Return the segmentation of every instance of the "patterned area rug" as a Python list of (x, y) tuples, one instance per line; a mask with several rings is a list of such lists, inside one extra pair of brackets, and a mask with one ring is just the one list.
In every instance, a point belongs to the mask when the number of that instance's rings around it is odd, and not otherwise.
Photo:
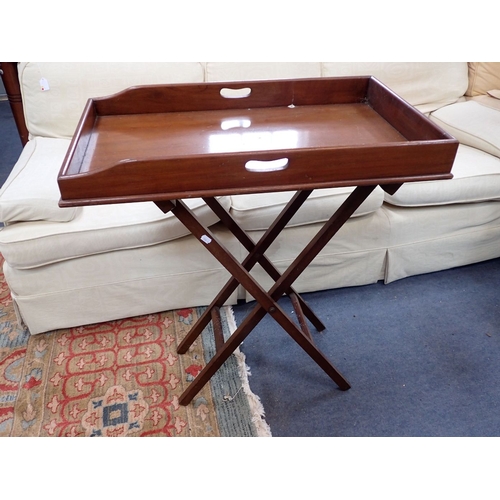
[[(188, 406), (180, 406), (177, 399), (214, 353), (213, 334), (208, 327), (186, 355), (179, 356), (175, 349), (204, 309), (185, 309), (31, 336), (26, 330), (18, 326), (8, 287), (0, 273), (0, 436), (200, 436), (271, 436), (260, 401), (250, 390), (247, 377), (248, 371), (242, 353), (237, 350)], [(231, 308), (224, 308), (222, 318), (226, 337), (235, 329)]]

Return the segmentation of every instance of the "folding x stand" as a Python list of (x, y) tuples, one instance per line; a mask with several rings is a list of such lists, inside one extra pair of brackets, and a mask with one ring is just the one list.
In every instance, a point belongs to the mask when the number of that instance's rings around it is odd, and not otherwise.
[[(376, 79), (367, 77), (351, 77), (145, 86), (131, 88), (112, 96), (90, 99), (82, 115), (58, 176), (62, 207), (146, 201), (154, 202), (165, 213), (171, 211), (224, 267), (232, 276), (179, 346), (178, 352), (183, 355), (211, 320), (215, 329), (216, 354), (181, 396), (180, 403), (186, 406), (218, 369), (266, 315), (270, 314), (343, 391), (349, 389), (349, 383), (314, 344), (306, 319), (318, 330), (326, 328), (292, 287), (295, 281), (355, 211), (378, 185), (391, 194), (406, 182), (448, 179), (459, 143)], [(282, 275), (264, 254), (313, 190), (347, 186), (356, 188)], [(217, 201), (218, 196), (285, 191), (297, 192), (261, 239), (256, 244)], [(241, 264), (195, 216), (182, 200), (201, 197), (228, 229), (249, 252)], [(223, 339), (219, 310), (240, 284), (257, 300), (256, 305), (228, 340)], [(266, 292), (249, 273), (257, 263), (270, 275), (275, 284)], [(282, 295), (289, 296), (296, 312), (298, 326), (277, 303)]]
[[(231, 278), (180, 344), (177, 352), (183, 355), (212, 320), (216, 346), (215, 355), (181, 396), (180, 404), (187, 405), (264, 317), (266, 313), (270, 314), (343, 391), (349, 389), (350, 385), (343, 375), (337, 370), (315, 345), (305, 319), (309, 320), (319, 332), (326, 328), (292, 286), (294, 282), (373, 190), (376, 186), (361, 186), (356, 188), (342, 205), (298, 256), (282, 275), (267, 258), (264, 253), (278, 236), (311, 193), (311, 190), (297, 191), (278, 217), (256, 244), (252, 240), (215, 198), (203, 198), (206, 203), (232, 233), (249, 252), (243, 262), (239, 263), (205, 226), (201, 224), (182, 200), (155, 202), (163, 212), (171, 211), (227, 270), (232, 274)], [(223, 339), (219, 310), (239, 283), (258, 301), (255, 307), (228, 340)], [(256, 263), (260, 264), (275, 282), (267, 293), (251, 275), (250, 271)], [(285, 293), (291, 300), (299, 322), (299, 327), (279, 306), (278, 301)], [(394, 192), (399, 186), (385, 187)]]

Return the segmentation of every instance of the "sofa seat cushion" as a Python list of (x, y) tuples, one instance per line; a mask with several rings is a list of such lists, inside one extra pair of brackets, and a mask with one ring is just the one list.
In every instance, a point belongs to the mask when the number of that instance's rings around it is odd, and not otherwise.
[(79, 208), (60, 208), (58, 205), (60, 194), (57, 182), (57, 176), (70, 142), (66, 139), (50, 139), (38, 138), (28, 142), (10, 174), (0, 191), (0, 221), (6, 224), (22, 221), (46, 221), (67, 222), (74, 218)]
[[(291, 198), (295, 192), (289, 191), (282, 192), (231, 196), (231, 213), (235, 220), (246, 230), (266, 230), (273, 222)], [(313, 191), (306, 201), (289, 223), (288, 227), (307, 225), (327, 221), (353, 190), (351, 187), (345, 188), (320, 189)], [(382, 204), (384, 200), (384, 192), (378, 186), (374, 191), (357, 210), (353, 216), (365, 215), (376, 211)]]
[(500, 199), (500, 159), (483, 151), (463, 145), (459, 146), (452, 170), (454, 178), (450, 180), (405, 183), (394, 195), (385, 195), (386, 202), (401, 207), (416, 207), (478, 202)]
[(439, 109), (431, 114), (431, 119), (441, 127), (453, 135), (459, 142), (482, 150), (500, 158), (500, 112), (493, 107), (485, 105), (480, 101), (470, 100), (469, 101), (458, 103)]
[(484, 106), (489, 107), (500, 112), (500, 89), (496, 90), (492, 90), (485, 95), (469, 98), (473, 101), (483, 105)]
[[(150, 246), (180, 238), (191, 233), (170, 213), (165, 214), (152, 202), (133, 203), (82, 207), (71, 222), (63, 223), (41, 221), (16, 223), (0, 229), (0, 252), (12, 268), (25, 269), (90, 255), (127, 249)], [(209, 227), (219, 220), (200, 198), (186, 200), (187, 205), (193, 210), (200, 221)], [(229, 198), (219, 198), (220, 202), (225, 208), (229, 208)]]

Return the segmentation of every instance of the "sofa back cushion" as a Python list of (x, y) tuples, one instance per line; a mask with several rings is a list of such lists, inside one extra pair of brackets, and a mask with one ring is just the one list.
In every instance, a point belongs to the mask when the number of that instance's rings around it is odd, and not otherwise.
[(31, 136), (70, 138), (74, 132), (88, 98), (111, 95), (131, 86), (167, 83), (195, 83), (204, 81), (204, 73), (203, 64), (194, 62), (188, 63), (177, 62), (171, 63), (63, 63), (26, 62), (19, 65), (19, 74), (27, 127)]
[(468, 70), (466, 62), (342, 62), (324, 62), (322, 66), (322, 76), (328, 77), (339, 76), (373, 75), (410, 103), (425, 113), (435, 110), (442, 106), (455, 102), (465, 94), (468, 86)]
[(73, 134), (86, 102), (88, 98), (111, 95), (130, 86), (169, 83), (196, 83), (206, 81), (222, 81), (303, 78), (361, 75), (374, 75), (423, 112), (428, 112), (455, 101), (464, 95), (468, 87), (468, 68), (466, 62), (438, 63), (425, 63), (301, 62), (235, 62), (108, 63), (58, 63), (28, 62), (19, 64), (19, 74), (27, 127), (31, 137), (71, 138)]
[(500, 62), (468, 62), (469, 74), (469, 83), (466, 95), (473, 97), (487, 94), (489, 91), (496, 90), (500, 90)]
[(206, 65), (206, 81), (211, 82), (257, 80), (288, 79), (309, 78), (316, 78), (321, 77), (321, 63), (315, 62), (208, 62)]

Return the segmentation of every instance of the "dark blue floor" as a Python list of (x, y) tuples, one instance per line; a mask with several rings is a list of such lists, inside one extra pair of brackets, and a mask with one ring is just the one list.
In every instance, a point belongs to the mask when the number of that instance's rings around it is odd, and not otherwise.
[(8, 101), (4, 100), (0, 100), (0, 186), (3, 185), (12, 168), (17, 160), (22, 150), (22, 144), (18, 134)]
[[(316, 344), (349, 381), (353, 387), (343, 393), (285, 332), (269, 316), (251, 333), (242, 346), (252, 373), (250, 380), (252, 390), (260, 396), (273, 436), (500, 436), (500, 259), (461, 268), (409, 278), (387, 285), (381, 284), (306, 294), (305, 298), (328, 328), (322, 333), (313, 332)], [(238, 324), (253, 304), (234, 307)], [(284, 299), (285, 311), (292, 312), (288, 302)]]

